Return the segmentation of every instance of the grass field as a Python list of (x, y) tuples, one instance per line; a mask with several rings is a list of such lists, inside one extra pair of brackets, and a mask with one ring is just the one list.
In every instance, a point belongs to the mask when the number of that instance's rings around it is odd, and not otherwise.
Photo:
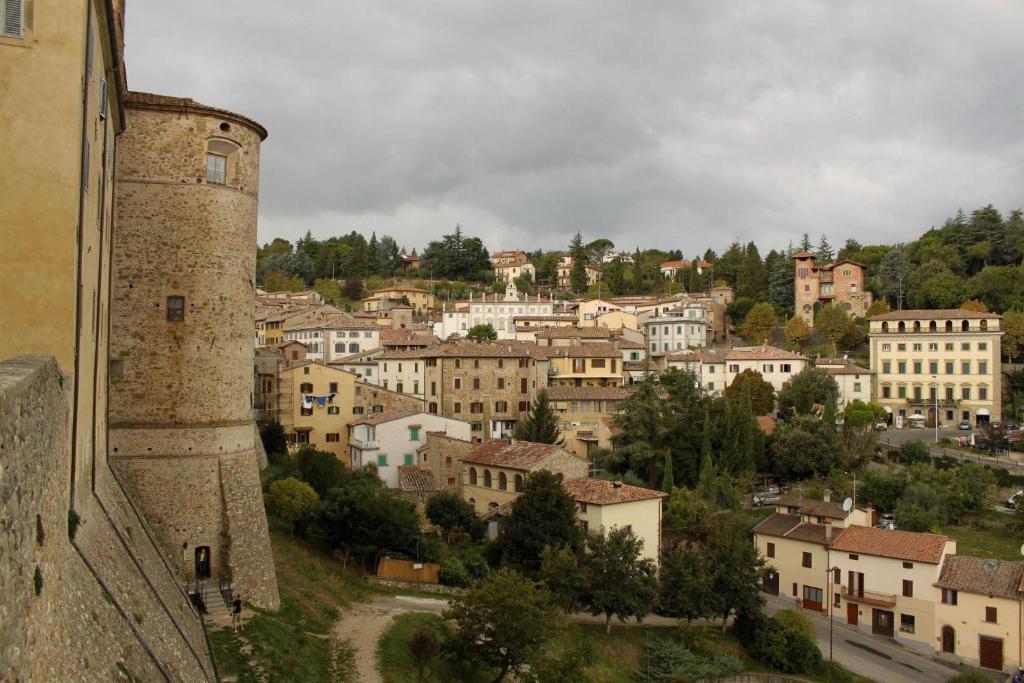
[(277, 613), (249, 610), (244, 633), (237, 636), (228, 629), (212, 628), (210, 634), (221, 677), (235, 677), (242, 682), (258, 680), (261, 673), (270, 679), (318, 682), (345, 680), (344, 673), (349, 656), (344, 644), (330, 639), (331, 627), (342, 607), (369, 594), (368, 584), (343, 569), (340, 563), (328, 554), (314, 549), (304, 541), (290, 537), (284, 530), (271, 528), (271, 538), (282, 608)]
[[(563, 634), (549, 646), (556, 653), (575, 637), (588, 640), (593, 647), (594, 659), (584, 671), (586, 680), (595, 683), (625, 683), (635, 681), (634, 674), (643, 664), (644, 642), (647, 638), (670, 638), (678, 630), (674, 627), (613, 627), (612, 634), (605, 634), (602, 626), (577, 624), (568, 626)], [(377, 652), (378, 665), (385, 683), (403, 683), (416, 680), (417, 672), (409, 652), (408, 643), (411, 633), (417, 629), (430, 629), (441, 633), (445, 627), (440, 616), (423, 613), (411, 613), (397, 616), (380, 639)], [(721, 633), (719, 627), (698, 627), (708, 647), (735, 655), (744, 663), (747, 671), (766, 672), (771, 670), (749, 657), (742, 647), (730, 633)], [(492, 680), (497, 671), (455, 672), (444, 660), (439, 660), (428, 672), (427, 683), (447, 683), (454, 680), (471, 682)], [(822, 675), (804, 677), (814, 681), (829, 682), (870, 683), (837, 667), (835, 676)]]
[(1020, 546), (1024, 540), (1024, 535), (1016, 526), (1016, 515), (990, 510), (957, 526), (948, 525), (942, 528), (942, 532), (957, 541), (957, 554), (1012, 561), (1021, 560)]

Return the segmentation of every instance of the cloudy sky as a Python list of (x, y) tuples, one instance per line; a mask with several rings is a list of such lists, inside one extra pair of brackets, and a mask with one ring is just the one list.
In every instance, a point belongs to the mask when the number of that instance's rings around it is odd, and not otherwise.
[(1024, 3), (1018, 1), (820, 2), (808, 1), (622, 1), (300, 0), (282, 4), (236, 0), (133, 0), (127, 4), (126, 55), (130, 88), (196, 99), (252, 116), (271, 131), (262, 151), (260, 239), (296, 238), (308, 229), (321, 238), (354, 230), (392, 234), (403, 245), (420, 248), (460, 223), (490, 248), (562, 248), (577, 229), (589, 240), (604, 235), (621, 247), (681, 248), (687, 256), (737, 240), (754, 240), (765, 249), (825, 232), (836, 246), (852, 235), (866, 243), (911, 239), (956, 211), (992, 203), (1004, 210), (1024, 206)]

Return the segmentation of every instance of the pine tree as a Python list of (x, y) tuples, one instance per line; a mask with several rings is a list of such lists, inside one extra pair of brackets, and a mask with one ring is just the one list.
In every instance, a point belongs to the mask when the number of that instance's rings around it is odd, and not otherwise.
[(587, 280), (586, 267), (587, 261), (582, 239), (581, 233), (577, 232), (569, 244), (569, 250), (573, 259), (570, 274), (570, 284), (573, 291), (579, 294), (585, 292), (587, 288)]
[(526, 419), (517, 424), (514, 431), (514, 437), (518, 440), (538, 443), (555, 444), (562, 444), (562, 438), (558, 428), (558, 419), (551, 407), (546, 390), (541, 389)]
[(671, 452), (666, 452), (665, 454), (663, 471), (662, 490), (667, 493), (671, 493), (674, 487), (673, 466), (673, 461)]
[(813, 247), (809, 237), (808, 233), (805, 232), (802, 236), (800, 247), (800, 251), (805, 252), (811, 252)]
[(830, 432), (835, 433), (836, 429), (836, 401), (834, 395), (830, 395), (828, 399), (826, 400), (822, 417), (825, 426)]
[(824, 234), (822, 234), (819, 243), (819, 245), (815, 253), (815, 260), (820, 263), (830, 263), (834, 257), (834, 251)]

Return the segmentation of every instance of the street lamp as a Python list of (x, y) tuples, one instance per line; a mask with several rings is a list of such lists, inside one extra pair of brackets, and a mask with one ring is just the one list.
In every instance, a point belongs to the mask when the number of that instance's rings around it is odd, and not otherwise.
[(830, 590), (830, 597), (828, 609), (829, 633), (829, 661), (831, 662), (833, 658), (833, 622), (834, 600), (834, 576), (836, 572), (842, 571), (837, 565), (826, 569), (827, 575), (827, 584)]

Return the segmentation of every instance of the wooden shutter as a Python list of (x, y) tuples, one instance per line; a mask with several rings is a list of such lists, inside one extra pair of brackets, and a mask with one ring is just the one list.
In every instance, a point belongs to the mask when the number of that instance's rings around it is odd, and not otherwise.
[(23, 0), (0, 0), (0, 18), (2, 18), (2, 36), (21, 38), (23, 34)]

